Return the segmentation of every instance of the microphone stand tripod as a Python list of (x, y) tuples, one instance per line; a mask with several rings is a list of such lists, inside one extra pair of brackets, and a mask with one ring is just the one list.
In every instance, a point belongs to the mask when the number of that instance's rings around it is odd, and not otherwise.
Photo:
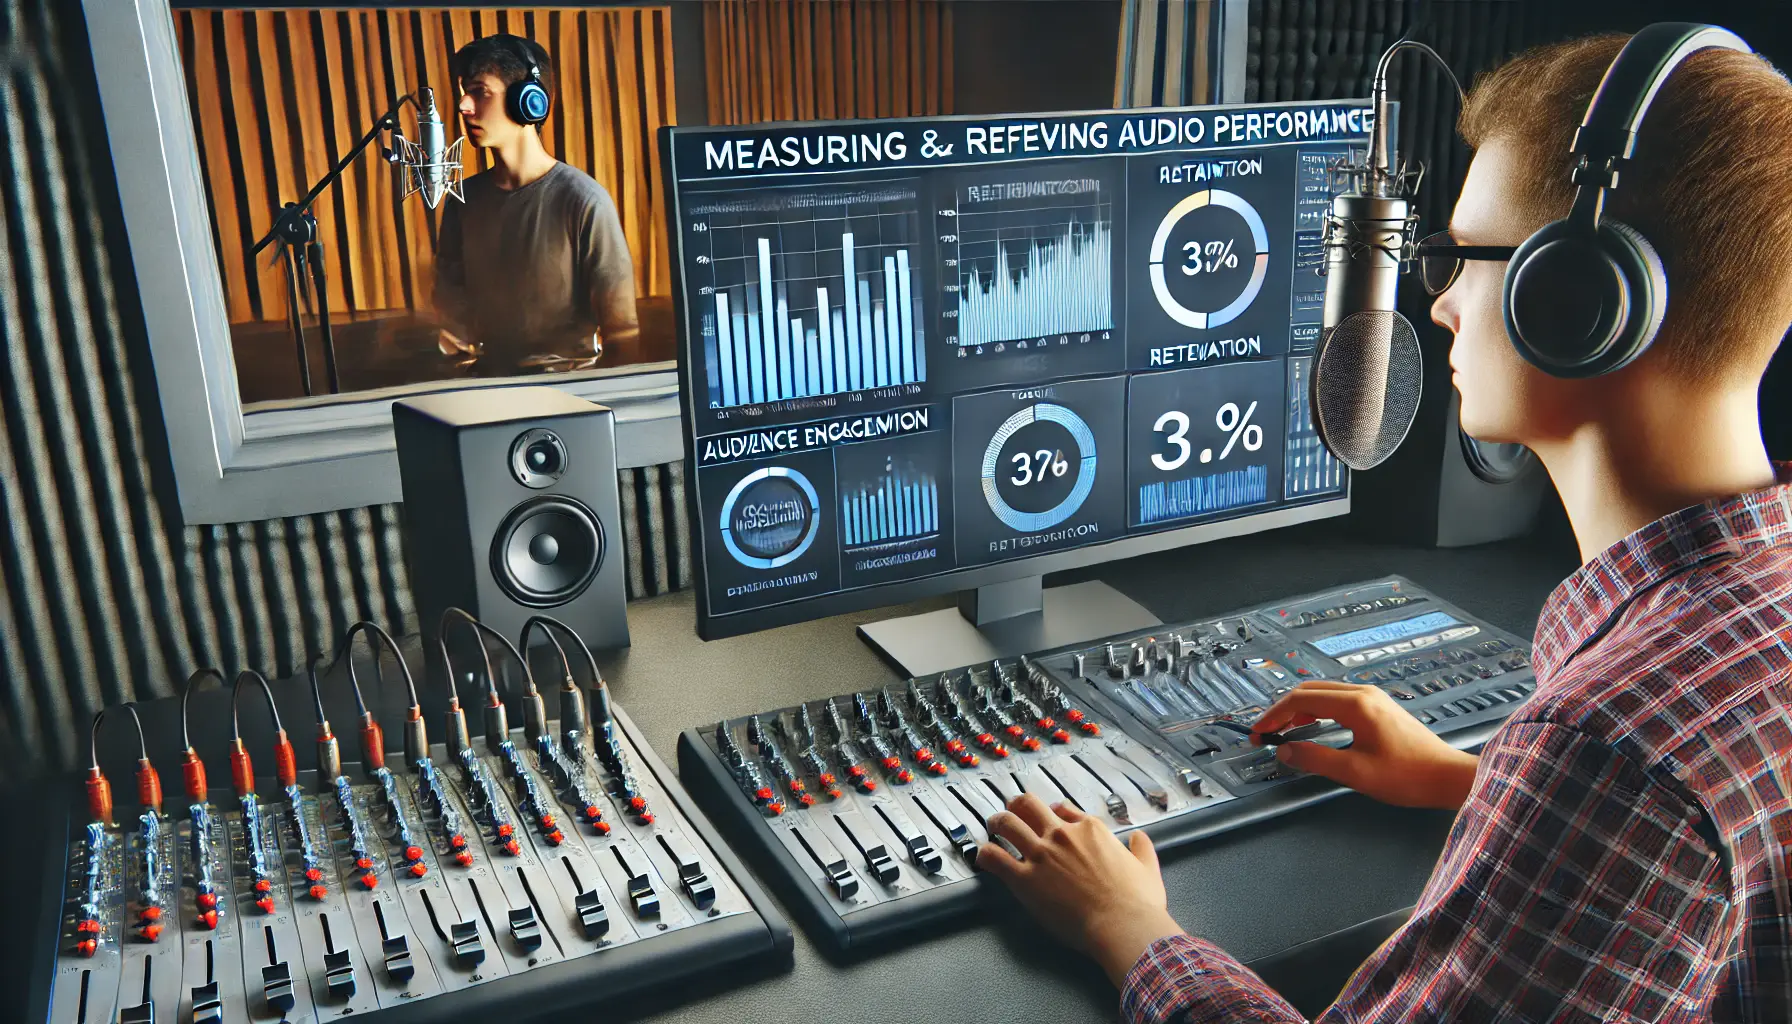
[[(288, 326), (294, 338), (302, 388), (307, 397), (314, 395), (305, 337), (299, 306), (300, 287), (309, 292), (314, 288), (330, 394), (340, 393), (341, 389), (329, 317), (323, 249), (315, 217), (309, 212), (312, 204), (382, 133), (398, 131), (398, 114), (406, 102), (416, 106), (415, 94), (408, 94), (399, 99), (345, 155), (295, 203), (286, 203), (280, 210), (269, 232), (251, 249), (251, 259), (275, 241), (281, 244), (288, 288)], [(387, 162), (397, 162), (397, 154), (382, 147)], [(303, 281), (306, 265), (310, 270), (310, 282)]]

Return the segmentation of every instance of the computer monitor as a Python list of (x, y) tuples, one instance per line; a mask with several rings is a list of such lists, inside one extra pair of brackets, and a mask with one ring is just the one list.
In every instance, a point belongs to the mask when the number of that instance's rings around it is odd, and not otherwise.
[(669, 128), (661, 133), (678, 323), (698, 633), (706, 639), (956, 591), (961, 610), (861, 627), (874, 646), (913, 673), (1150, 625), (1148, 612), (1098, 583), (1042, 593), (1040, 574), (1348, 512), (1350, 475), (1316, 440), (1305, 384), (1322, 317), (1321, 238), (1338, 162), (1366, 146), (1374, 115), (1365, 100), (1055, 114)]

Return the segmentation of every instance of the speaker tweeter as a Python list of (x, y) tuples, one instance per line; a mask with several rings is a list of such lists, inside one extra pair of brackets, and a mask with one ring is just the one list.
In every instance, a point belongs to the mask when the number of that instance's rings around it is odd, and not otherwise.
[(579, 632), (594, 649), (628, 645), (624, 569), (617, 545), (620, 517), (613, 414), (609, 409), (546, 387), (467, 389), (394, 402), (393, 417), (404, 496), (405, 539), (413, 592), (426, 635), (431, 636), (444, 607), (459, 606), (510, 637), (519, 637), (524, 620), (538, 611), (548, 611)]

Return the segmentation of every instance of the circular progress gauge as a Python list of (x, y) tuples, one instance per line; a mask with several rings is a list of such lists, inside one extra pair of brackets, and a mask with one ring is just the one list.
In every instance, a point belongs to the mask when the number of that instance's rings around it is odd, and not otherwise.
[[(1018, 533), (1033, 533), (1053, 527), (1074, 515), (1092, 491), (1096, 476), (1097, 454), (1094, 434), (1082, 418), (1068, 408), (1054, 403), (1040, 402), (1015, 412), (993, 434), (986, 449), (981, 468), (981, 485), (990, 510), (1004, 524)], [(1015, 435), (1037, 424), (1054, 424), (1070, 435), (1078, 452), (1074, 479), (1065, 495), (1051, 507), (1038, 511), (1024, 511), (1015, 507), (1002, 493), (1004, 482), (1021, 488), (1044, 481), (1048, 474), (1059, 476), (1069, 468), (1068, 460), (1054, 463), (1049, 457), (1033, 463), (1029, 451), (1010, 453), (1020, 473), (1011, 478), (1003, 458), (1004, 449)]]
[[(1202, 330), (1217, 327), (1233, 320), (1245, 311), (1258, 296), (1267, 274), (1269, 254), (1266, 228), (1260, 215), (1246, 200), (1231, 192), (1219, 189), (1208, 189), (1187, 196), (1168, 211), (1156, 230), (1149, 256), (1150, 276), (1156, 298), (1167, 315), (1182, 326)], [(1255, 252), (1254, 263), (1249, 280), (1231, 301), (1214, 310), (1195, 310), (1187, 308), (1170, 289), (1165, 264), (1167, 244), (1179, 223), (1195, 212), (1210, 206), (1222, 207), (1237, 213), (1247, 225)], [(1187, 274), (1198, 273), (1204, 253), (1198, 248), (1191, 263), (1180, 268)], [(1236, 259), (1227, 241), (1222, 258)], [(1219, 260), (1208, 263), (1209, 270), (1216, 270)], [(1171, 254), (1172, 264), (1180, 258), (1180, 254)]]
[(767, 467), (752, 472), (735, 484), (723, 502), (720, 519), (721, 538), (732, 557), (743, 566), (756, 569), (774, 569), (793, 562), (808, 550), (820, 529), (819, 501), (816, 489), (800, 472), (784, 467)]

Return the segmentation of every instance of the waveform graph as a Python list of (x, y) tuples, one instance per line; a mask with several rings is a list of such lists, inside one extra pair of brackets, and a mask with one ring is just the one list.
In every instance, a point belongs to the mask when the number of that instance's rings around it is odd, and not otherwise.
[(1150, 527), (1200, 518), (1223, 518), (1280, 501), (1284, 484), (1284, 365), (1282, 360), (1263, 360), (1138, 375), (1129, 380), (1129, 517), (1135, 527)]
[(1262, 464), (1242, 468), (1149, 483), (1139, 487), (1137, 517), (1139, 523), (1146, 525), (1262, 504), (1268, 502), (1268, 468)]
[(909, 179), (830, 187), (717, 191), (693, 199), (686, 208), (685, 261), (704, 345), (706, 382), (711, 410), (789, 402), (921, 383), (927, 379), (926, 338), (917, 256), (921, 240), (915, 183)]
[(938, 211), (943, 309), (942, 335), (961, 355), (1109, 342), (1116, 327), (1114, 290), (1116, 259), (1113, 221), (1121, 182), (1109, 163), (1087, 162), (995, 178), (966, 175), (956, 183), (951, 207)]

